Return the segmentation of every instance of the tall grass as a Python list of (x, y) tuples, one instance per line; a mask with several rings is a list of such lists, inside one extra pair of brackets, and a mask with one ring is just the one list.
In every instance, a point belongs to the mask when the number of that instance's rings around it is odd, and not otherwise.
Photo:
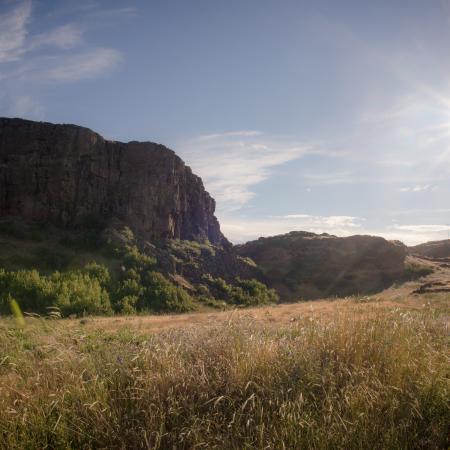
[(366, 304), (367, 312), (363, 317), (337, 311), (331, 319), (311, 318), (296, 321), (289, 327), (261, 327), (248, 320), (231, 321), (225, 324), (142, 336), (123, 331), (113, 334), (84, 332), (82, 325), (69, 330), (62, 321), (36, 321), (25, 328), (14, 328), (11, 321), (0, 324), (0, 447), (11, 449), (42, 448), (173, 449), (209, 448), (226, 449), (373, 449), (446, 448), (449, 417), (448, 349), (446, 321), (431, 313), (407, 313), (394, 310), (385, 312)]

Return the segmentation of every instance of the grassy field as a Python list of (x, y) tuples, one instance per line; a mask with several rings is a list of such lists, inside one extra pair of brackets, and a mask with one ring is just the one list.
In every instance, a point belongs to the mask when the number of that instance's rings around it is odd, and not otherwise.
[(450, 418), (449, 401), (448, 301), (445, 294), (405, 298), (397, 295), (302, 303), (220, 313), (205, 313), (175, 316), (59, 320), (27, 319), (26, 327), (18, 327), (12, 319), (0, 320), (0, 447), (8, 449), (63, 448), (86, 448), (122, 449), (129, 448), (180, 449), (203, 448), (232, 449), (410, 449), (447, 449)]

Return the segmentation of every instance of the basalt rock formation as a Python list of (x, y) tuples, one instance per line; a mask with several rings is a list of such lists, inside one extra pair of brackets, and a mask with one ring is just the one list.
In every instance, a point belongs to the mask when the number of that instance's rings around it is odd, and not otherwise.
[(0, 118), (0, 217), (15, 216), (31, 221), (46, 222), (69, 228), (82, 227), (86, 222), (100, 221), (107, 227), (110, 223), (127, 224), (139, 238), (153, 241), (161, 239), (180, 239), (200, 241), (208, 240), (214, 245), (229, 244), (221, 233), (219, 224), (214, 214), (215, 202), (205, 190), (201, 181), (172, 150), (151, 142), (132, 142), (126, 143), (109, 141), (89, 129), (73, 125), (61, 125), (17, 119)]
[(380, 290), (402, 277), (404, 272), (404, 262), (407, 251), (404, 245), (396, 241), (388, 241), (380, 237), (362, 236), (338, 237), (326, 234), (319, 235), (307, 232), (292, 232), (287, 234), (256, 240), (237, 247), (238, 253), (243, 256), (250, 257), (259, 267), (266, 282), (278, 291), (283, 300), (311, 299), (335, 295), (367, 294)]

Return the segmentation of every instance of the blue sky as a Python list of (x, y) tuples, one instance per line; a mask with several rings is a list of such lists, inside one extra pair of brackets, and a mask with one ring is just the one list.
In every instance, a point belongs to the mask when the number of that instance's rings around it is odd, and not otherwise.
[(234, 243), (298, 229), (337, 234), (377, 234), (411, 244), (446, 237), (450, 205), (450, 1), (380, 1), (198, 0), (122, 1), (0, 0), (0, 115), (88, 126), (108, 138), (118, 140), (151, 140), (172, 147), (203, 179), (206, 187), (217, 200), (217, 213), (224, 232)]

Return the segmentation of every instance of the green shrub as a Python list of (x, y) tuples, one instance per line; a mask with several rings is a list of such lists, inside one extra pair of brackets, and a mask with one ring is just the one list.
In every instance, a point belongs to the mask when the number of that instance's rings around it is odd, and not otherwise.
[(204, 276), (204, 278), (209, 284), (215, 296), (229, 303), (244, 306), (253, 306), (273, 303), (277, 302), (279, 298), (275, 290), (269, 288), (264, 284), (254, 279), (242, 279), (238, 277), (235, 279), (236, 285), (229, 284), (221, 278), (214, 278), (209, 274)]
[(141, 283), (139, 274), (137, 278), (131, 277), (127, 277), (123, 279), (119, 282), (116, 290), (114, 294), (115, 301), (115, 305), (117, 305), (117, 309), (121, 310), (122, 299), (129, 296), (139, 298), (143, 296), (144, 292), (144, 288)]
[(433, 268), (427, 265), (421, 264), (417, 262), (413, 261), (407, 261), (405, 264), (405, 277), (408, 279), (414, 279), (429, 275), (430, 274), (434, 272)]
[(252, 258), (248, 257), (243, 257), (238, 255), (237, 258), (239, 260), (245, 264), (251, 267), (257, 267), (257, 265), (253, 260)]
[(136, 307), (137, 302), (139, 301), (139, 297), (134, 295), (128, 295), (126, 296), (121, 298), (120, 301), (116, 306), (118, 310), (121, 314), (134, 314), (137, 312)]
[(139, 270), (143, 270), (152, 268), (156, 263), (156, 259), (139, 251), (137, 247), (133, 245), (126, 245), (123, 254), (123, 258), (124, 264), (126, 268), (134, 268)]
[(138, 303), (138, 309), (143, 310), (151, 310), (161, 312), (185, 312), (194, 310), (195, 308), (192, 298), (183, 288), (175, 285), (158, 272), (150, 271), (145, 274), (142, 281), (144, 287), (144, 291)]
[(56, 298), (55, 306), (59, 307), (63, 316), (74, 314), (78, 315), (91, 314), (107, 314), (111, 312), (111, 307), (108, 293), (97, 279), (81, 271), (73, 271), (62, 274), (56, 271), (50, 278), (53, 285), (53, 291)]
[(238, 286), (233, 289), (232, 298), (233, 303), (245, 306), (253, 306), (274, 303), (278, 302), (279, 298), (275, 290), (269, 288), (264, 284), (254, 279), (240, 279), (239, 276), (236, 280)]
[(194, 259), (202, 256), (205, 257), (214, 256), (216, 253), (214, 246), (207, 240), (202, 243), (195, 241), (184, 240), (174, 239), (169, 242), (169, 249), (173, 252), (175, 256), (182, 258), (183, 260)]
[(54, 295), (52, 295), (52, 286), (49, 279), (40, 275), (38, 271), (34, 270), (6, 271), (0, 268), (0, 312), (4, 314), (9, 314), (9, 306), (7, 300), (9, 296), (13, 296), (18, 302), (23, 311), (30, 312), (44, 313), (47, 307), (56, 304)]
[(22, 310), (27, 312), (46, 313), (48, 307), (58, 307), (64, 317), (73, 313), (78, 315), (89, 314), (106, 314), (111, 312), (109, 295), (103, 284), (109, 279), (109, 274), (106, 268), (90, 263), (85, 269), (63, 273), (56, 272), (49, 276), (40, 275), (38, 271), (34, 270), (8, 271), (0, 270), (0, 312), (8, 314), (8, 304), (7, 299), (10, 295), (16, 298)]
[(97, 280), (102, 287), (106, 288), (110, 285), (111, 279), (108, 269), (104, 266), (95, 262), (91, 262), (83, 267), (83, 272), (89, 275), (93, 278)]

